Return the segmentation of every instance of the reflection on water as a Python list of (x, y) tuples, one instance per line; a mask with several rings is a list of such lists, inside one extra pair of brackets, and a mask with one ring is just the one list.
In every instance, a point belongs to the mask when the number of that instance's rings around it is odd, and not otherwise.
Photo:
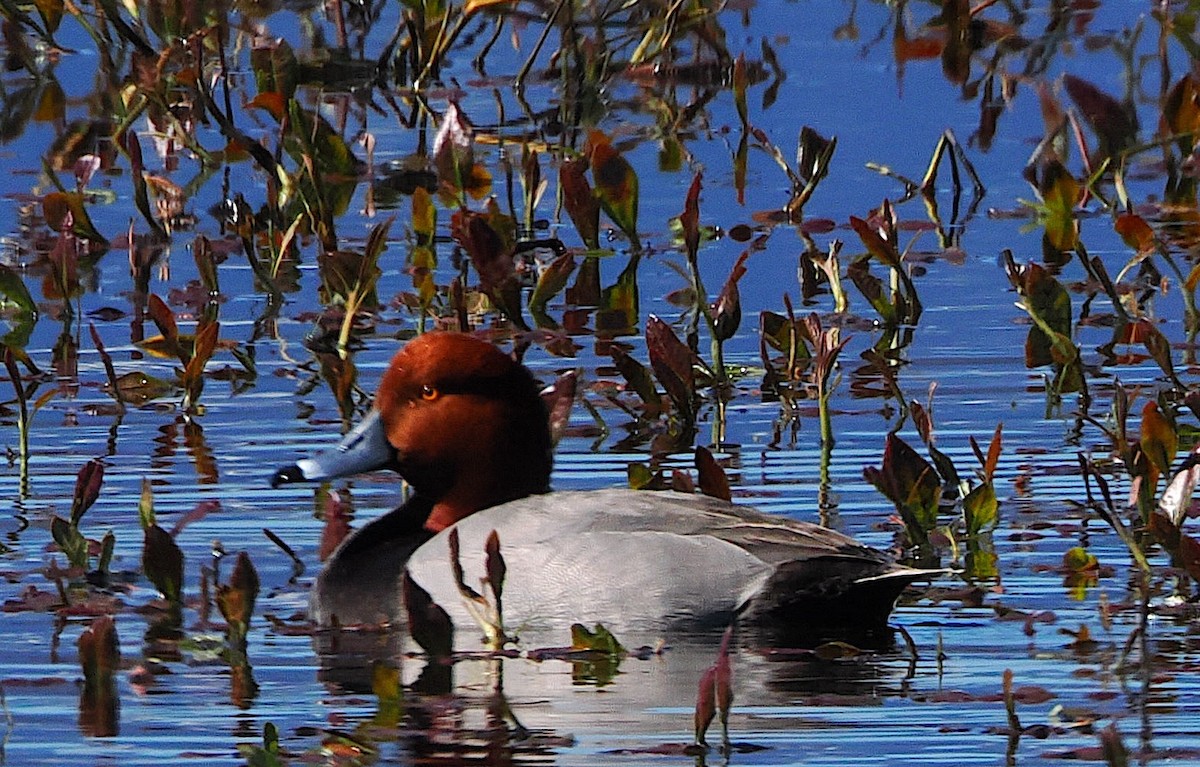
[[(893, 621), (908, 634), (883, 651), (786, 652), (741, 636), (734, 656), (733, 762), (984, 764), (1101, 759), (1099, 732), (1111, 726), (1134, 758), (1195, 761), (1197, 627), (1186, 507), (1148, 545), (1145, 577), (1108, 521), (1099, 478), (1135, 537), (1194, 438), (1195, 148), (1194, 8), (1165, 4), (1149, 16), (1120, 3), (762, 3), (709, 15), (687, 6), (474, 3), (433, 20), (434, 3), (128, 4), (78, 15), (50, 0), (6, 13), (0, 159), (6, 169), (0, 249), (1, 424), (0, 600), (3, 604), (0, 764), (240, 764), (278, 750), (291, 763), (485, 762), (638, 763), (691, 759), (692, 706), (719, 637), (669, 637), (669, 647), (608, 666), (527, 654), (569, 638), (529, 635), (516, 655), (429, 662), (397, 631), (315, 630), (307, 623), (307, 590), (335, 541), (402, 499), (394, 478), (368, 477), (330, 489), (268, 489), (270, 469), (328, 444), (361, 413), (401, 338), (438, 326), (485, 328), (547, 381), (578, 368), (580, 400), (564, 423), (553, 482), (561, 489), (682, 482), (695, 443), (713, 447), (740, 502), (840, 528), (879, 548), (916, 549), (956, 572), (904, 600)], [(938, 467), (931, 520), (905, 519), (865, 477), (894, 431)], [(1000, 502), (996, 527), (969, 536), (953, 471), (967, 488), (990, 484)], [(76, 504), (78, 470), (98, 458), (104, 482), (90, 508)], [(438, 158), (436, 135), (456, 112), (475, 139)], [(988, 470), (987, 443), (1001, 422), (1003, 449)], [(452, 238), (454, 217), (491, 243)], [(1084, 487), (1077, 451), (1093, 456), (1093, 486)], [(672, 353), (671, 337), (695, 350), (702, 365)], [(536, 41), (550, 12), (562, 13), (543, 47)], [(1126, 513), (1132, 475), (1143, 490)]]

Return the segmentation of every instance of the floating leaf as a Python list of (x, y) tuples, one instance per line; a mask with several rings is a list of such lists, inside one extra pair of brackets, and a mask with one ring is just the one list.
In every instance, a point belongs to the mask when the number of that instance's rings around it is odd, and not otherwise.
[(294, 97), (298, 79), (299, 65), (292, 48), (285, 38), (271, 38), (259, 37), (250, 52), (250, 62), (259, 96), (270, 94), (278, 100), (279, 110), (273, 113), (276, 119), (281, 119), (283, 112), (282, 105)]
[(542, 270), (528, 303), (530, 313), (537, 317), (542, 317), (538, 324), (543, 327), (552, 324), (546, 314), (546, 307), (549, 300), (560, 293), (566, 286), (568, 279), (575, 268), (575, 261), (573, 253), (567, 252), (560, 255)]
[(106, 615), (102, 615), (92, 621), (79, 637), (78, 644), (79, 659), (84, 678), (84, 690), (99, 690), (112, 684), (120, 664), (120, 647), (113, 617)]
[(871, 256), (887, 267), (899, 270), (901, 266), (900, 254), (896, 243), (887, 234), (881, 233), (879, 229), (866, 221), (855, 216), (851, 216), (849, 220), (852, 229), (856, 232)]
[(162, 299), (155, 294), (150, 294), (148, 298), (147, 309), (152, 320), (158, 329), (168, 353), (179, 358), (185, 364), (191, 353), (180, 345), (178, 329), (175, 320), (174, 314)]
[(1154, 251), (1157, 245), (1154, 233), (1151, 227), (1141, 216), (1131, 213), (1124, 213), (1117, 216), (1113, 227), (1126, 244), (1140, 254), (1146, 254)]
[(595, 624), (594, 629), (590, 630), (582, 624), (577, 623), (570, 625), (571, 645), (572, 650), (596, 652), (612, 655), (625, 654), (625, 649), (613, 634), (603, 624)]
[(156, 525), (156, 517), (153, 504), (153, 492), (151, 483), (148, 477), (143, 477), (141, 485), (141, 490), (138, 508), (139, 521), (144, 531)]
[(1031, 263), (1024, 268), (1021, 274), (1020, 292), (1024, 298), (1024, 307), (1036, 324), (1030, 328), (1025, 347), (1026, 366), (1031, 368), (1054, 363), (1065, 364), (1077, 358), (1078, 351), (1071, 339), (1072, 308), (1068, 293), (1051, 273), (1036, 263)]
[(62, 232), (68, 221), (70, 221), (71, 230), (76, 236), (93, 242), (103, 247), (107, 247), (107, 239), (100, 235), (93, 225), (84, 205), (84, 196), (77, 192), (51, 192), (42, 198), (43, 214), (47, 223), (53, 230)]
[(1083, 547), (1075, 546), (1065, 552), (1063, 556), (1063, 569), (1070, 573), (1078, 573), (1088, 571), (1096, 571), (1099, 567), (1099, 563), (1097, 558)]
[(216, 603), (228, 626), (228, 638), (231, 644), (238, 645), (243, 644), (253, 615), (254, 606), (259, 592), (260, 584), (259, 577), (248, 554), (244, 551), (240, 551), (228, 584), (218, 586), (216, 594)]
[(119, 393), (121, 401), (135, 405), (142, 405), (168, 394), (177, 387), (173, 382), (155, 377), (140, 371), (134, 371), (121, 375), (116, 380), (116, 388)]
[(629, 239), (634, 249), (639, 251), (640, 243), (637, 232), (638, 202), (638, 178), (631, 164), (613, 147), (609, 138), (602, 131), (594, 130), (589, 133), (586, 151), (588, 155), (597, 197), (604, 211)]
[(636, 490), (641, 490), (649, 488), (656, 478), (653, 472), (646, 464), (636, 462), (632, 462), (627, 465), (627, 481), (630, 488)]
[(860, 292), (877, 312), (885, 326), (894, 326), (898, 323), (899, 313), (896, 305), (891, 297), (885, 293), (882, 281), (870, 273), (867, 261), (863, 259), (851, 263), (847, 270), (847, 275)]
[(1190, 155), (1195, 147), (1197, 136), (1200, 131), (1200, 88), (1194, 75), (1190, 72), (1183, 75), (1170, 90), (1163, 104), (1160, 131), (1166, 135), (1175, 136), (1179, 146), (1184, 155)]
[(38, 313), (36, 305), (25, 283), (20, 274), (5, 264), (0, 264), (0, 310), (6, 311), (13, 310), (35, 321)]
[[(513, 244), (506, 224), (515, 224), (510, 217), (504, 217), (508, 221), (461, 208), (453, 214), (451, 220), (451, 236), (468, 254), (479, 275), (481, 287), (493, 302), (514, 322), (523, 327), (524, 323), (521, 313), (520, 289), (516, 276), (516, 265), (513, 253)], [(502, 232), (496, 228), (496, 220), (506, 229)]]

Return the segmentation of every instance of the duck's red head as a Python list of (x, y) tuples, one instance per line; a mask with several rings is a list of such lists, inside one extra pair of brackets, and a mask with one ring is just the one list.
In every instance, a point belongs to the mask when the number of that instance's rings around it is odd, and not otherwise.
[(487, 342), (468, 335), (448, 332), (425, 334), (409, 342), (391, 361), (374, 400), (389, 444), (395, 451), (394, 468), (421, 494), (434, 501), (434, 509), (424, 526), (436, 532), (480, 509), (525, 496), (548, 491), (552, 459), (552, 447), (545, 407), (540, 397), (537, 384), (528, 370)]
[(383, 469), (397, 470), (434, 507), (423, 525), (434, 533), (481, 509), (549, 490), (553, 458), (548, 419), (536, 382), (525, 368), (487, 342), (461, 333), (430, 333), (411, 340), (391, 361), (375, 396), (375, 407), (342, 441), (336, 450), (329, 450), (278, 470), (270, 481), (274, 487), (291, 482), (313, 482)]

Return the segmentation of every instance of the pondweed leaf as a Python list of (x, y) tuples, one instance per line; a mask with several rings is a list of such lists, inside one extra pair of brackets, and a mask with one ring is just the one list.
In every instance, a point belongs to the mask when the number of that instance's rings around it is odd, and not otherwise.
[(267, 107), (278, 121), (283, 116), (283, 105), (294, 96), (298, 80), (298, 63), (292, 48), (285, 38), (257, 37), (250, 53), (250, 62), (259, 96), (271, 94), (277, 97), (278, 111), (271, 107)]
[(993, 484), (989, 482), (984, 482), (974, 487), (963, 499), (963, 505), (964, 519), (968, 535), (975, 535), (995, 527), (997, 521), (998, 503)]
[(184, 568), (184, 554), (173, 538), (162, 528), (155, 523), (145, 527), (142, 557), (142, 565), (144, 574), (168, 602), (179, 604), (182, 598), (182, 587)]
[(694, 453), (694, 461), (697, 469), (699, 489), (705, 495), (727, 501), (731, 501), (732, 495), (728, 479), (723, 468), (718, 464), (710, 450), (703, 446), (696, 446)]
[(1152, 252), (1158, 247), (1153, 230), (1143, 217), (1133, 213), (1122, 213), (1114, 220), (1114, 229), (1126, 244), (1140, 254), (1147, 254)]
[(1119, 101), (1082, 78), (1067, 73), (1063, 77), (1063, 86), (1097, 136), (1100, 142), (1099, 157), (1114, 157), (1137, 142), (1137, 125), (1136, 114)]
[(571, 646), (573, 650), (589, 651), (617, 655), (625, 653), (625, 649), (614, 635), (602, 624), (595, 624), (594, 628), (590, 630), (582, 624), (575, 623), (570, 626)]
[(915, 544), (922, 545), (927, 543), (928, 532), (935, 528), (941, 484), (933, 467), (896, 434), (888, 434), (882, 466), (863, 468), (864, 477), (893, 502)]
[(591, 250), (599, 250), (599, 222), (600, 202), (587, 180), (585, 174), (587, 163), (585, 159), (576, 157), (564, 160), (559, 169), (559, 182), (563, 195), (563, 205), (586, 247)]
[(1191, 154), (1200, 135), (1200, 86), (1195, 75), (1189, 72), (1183, 75), (1170, 90), (1163, 105), (1160, 126), (1160, 132), (1174, 137), (1184, 156)]
[(228, 583), (217, 586), (216, 603), (228, 626), (228, 639), (234, 646), (243, 644), (253, 615), (254, 606), (259, 592), (260, 584), (259, 577), (248, 554), (244, 551), (240, 551)]
[(585, 151), (588, 157), (597, 196), (604, 211), (629, 239), (634, 250), (640, 250), (640, 242), (637, 231), (638, 204), (639, 200), (638, 177), (632, 166), (612, 144), (608, 136), (597, 130), (592, 130), (589, 135)]
[(1178, 437), (1173, 423), (1166, 417), (1156, 401), (1149, 401), (1143, 407), (1139, 442), (1142, 450), (1149, 458), (1158, 475), (1168, 475), (1178, 449)]
[(69, 562), (74, 567), (86, 569), (88, 565), (88, 542), (76, 526), (58, 516), (54, 516), (51, 520), (51, 536)]
[(615, 345), (610, 348), (610, 353), (615, 366), (627, 383), (627, 388), (633, 391), (643, 403), (644, 410), (646, 417), (651, 419), (655, 418), (661, 413), (662, 407), (661, 397), (655, 385), (651, 372), (643, 365), (620, 347)]
[(71, 526), (78, 526), (82, 517), (98, 498), (103, 481), (104, 471), (104, 464), (95, 458), (88, 462), (78, 471), (73, 496), (70, 520)]
[(1045, 236), (1048, 243), (1059, 252), (1074, 250), (1078, 241), (1079, 233), (1079, 224), (1075, 217), (1074, 210), (1080, 199), (1080, 187), (1076, 180), (1060, 161), (1056, 159), (1047, 162), (1044, 166), (1038, 187), (1045, 210), (1044, 215)]
[(84, 684), (80, 694), (80, 712), (79, 721), (81, 732), (90, 737), (110, 737), (118, 734), (119, 699), (114, 677), (120, 664), (120, 646), (113, 618), (107, 614), (94, 619), (81, 634), (77, 643), (79, 660), (84, 679)]
[(694, 352), (680, 341), (668, 324), (653, 315), (648, 318), (646, 326), (646, 343), (651, 366), (657, 379), (663, 386), (672, 402), (684, 420), (690, 423), (695, 416), (696, 394), (694, 365), (697, 361)]

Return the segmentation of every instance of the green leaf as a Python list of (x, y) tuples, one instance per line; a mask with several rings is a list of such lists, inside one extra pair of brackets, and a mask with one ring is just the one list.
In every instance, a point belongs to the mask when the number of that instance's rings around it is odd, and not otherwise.
[(566, 252), (556, 258), (543, 270), (531, 295), (528, 304), (530, 312), (535, 318), (539, 327), (546, 327), (555, 325), (546, 314), (547, 303), (565, 288), (569, 278), (575, 267), (575, 262), (573, 254)]
[(1079, 184), (1062, 163), (1055, 159), (1046, 164), (1039, 187), (1045, 209), (1044, 216), (1045, 235), (1048, 243), (1060, 252), (1074, 249), (1078, 241), (1079, 225), (1074, 215), (1074, 209), (1080, 197)]
[(1024, 299), (1023, 306), (1034, 321), (1034, 327), (1030, 328), (1025, 347), (1026, 366), (1030, 368), (1056, 363), (1065, 365), (1078, 358), (1078, 350), (1071, 339), (1072, 309), (1069, 294), (1049, 271), (1034, 262), (1025, 267), (1021, 274), (1020, 291)]
[(56, 515), (51, 519), (51, 534), (53, 539), (62, 551), (71, 565), (78, 568), (87, 569), (88, 565), (88, 542), (76, 526)]
[(570, 628), (572, 649), (583, 650), (612, 654), (624, 654), (625, 649), (611, 632), (601, 624), (595, 624), (594, 629), (589, 631), (583, 624), (575, 623)]
[(938, 505), (941, 489), (941, 484), (933, 467), (903, 440), (894, 434), (888, 434), (881, 468), (869, 467), (864, 468), (864, 477), (893, 502), (906, 527), (915, 543), (927, 544), (928, 533), (936, 526)]
[(141, 486), (141, 491), (138, 508), (139, 519), (142, 529), (146, 530), (156, 525), (156, 521), (153, 503), (153, 495), (152, 486), (149, 478), (144, 477)]
[(251, 49), (250, 62), (259, 94), (271, 93), (278, 94), (284, 103), (293, 98), (297, 84), (298, 63), (293, 50), (285, 38), (263, 38)]
[(998, 518), (998, 504), (993, 484), (989, 482), (984, 482), (973, 488), (963, 499), (963, 514), (968, 536), (974, 536), (984, 531), (994, 528)]
[(615, 366), (626, 382), (628, 386), (639, 398), (643, 404), (646, 416), (652, 419), (658, 416), (662, 408), (661, 397), (655, 385), (651, 372), (643, 365), (618, 346), (614, 345), (609, 348)]

